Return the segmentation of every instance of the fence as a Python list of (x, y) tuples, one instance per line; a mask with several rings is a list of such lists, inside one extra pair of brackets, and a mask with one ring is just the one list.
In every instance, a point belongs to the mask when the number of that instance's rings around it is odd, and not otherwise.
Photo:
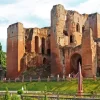
[[(98, 96), (90, 96), (90, 95), (85, 95), (85, 96), (83, 94), (82, 97), (79, 97), (75, 95), (72, 96), (72, 95), (69, 96), (69, 95), (47, 95), (48, 100), (100, 100), (100, 94), (99, 97)], [(42, 95), (40, 96), (40, 95), (35, 95), (35, 96), (27, 96), (27, 95), (21, 95), (21, 99), (24, 100), (26, 97), (29, 97), (29, 98), (34, 98), (35, 100), (43, 100), (46, 97)], [(86, 97), (85, 97), (86, 96)]]
[[(25, 93), (21, 95), (19, 95), (21, 98), (21, 100), (43, 100), (45, 99), (43, 98), (48, 98), (44, 100), (99, 100), (100, 100), (100, 94), (85, 94), (81, 96), (81, 97), (76, 94), (69, 94), (71, 95), (67, 94), (63, 94), (51, 93), (44, 94), (46, 93), (32, 93), (34, 94), (30, 93)], [(6, 93), (2, 93), (1, 92), (0, 97), (3, 97), (5, 94)], [(10, 93), (12, 96), (13, 93), (14, 92)], [(0, 99), (0, 100), (4, 100), (2, 99)], [(14, 93), (15, 95), (15, 92)], [(27, 98), (29, 99), (26, 99)]]
[[(45, 81), (45, 82), (48, 81), (70, 81), (74, 79), (77, 79), (77, 77), (72, 77), (74, 78), (67, 76), (66, 77), (62, 78), (64, 77), (53, 77), (41, 78), (42, 77), (32, 78), (34, 77), (27, 78), (23, 77), (25, 78), (21, 78), (9, 79), (11, 78), (7, 79), (5, 78), (1, 79), (1, 81), (6, 82), (32, 82)], [(96, 80), (94, 78), (84, 78), (83, 80), (87, 79)], [(98, 80), (100, 80), (100, 77), (95, 78)]]

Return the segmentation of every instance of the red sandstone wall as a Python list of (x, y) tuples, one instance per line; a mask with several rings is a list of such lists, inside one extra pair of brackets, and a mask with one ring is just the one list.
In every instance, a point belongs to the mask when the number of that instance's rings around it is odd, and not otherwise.
[(24, 49), (25, 46), (24, 41), (24, 37), (23, 33), (24, 35), (23, 31), (24, 33), (23, 29), (23, 25), (20, 23), (15, 23), (17, 24), (10, 25), (7, 30), (8, 35), (7, 40), (7, 78), (14, 78), (18, 77), (19, 73), (20, 75), (21, 69), (20, 67), (21, 63), (21, 59), (23, 56), (25, 47)]
[(89, 29), (87, 30), (86, 30), (83, 36), (82, 41), (82, 68), (84, 76), (85, 77), (94, 77), (92, 76), (96, 75), (96, 64), (95, 60), (96, 56), (96, 46), (92, 36), (92, 31), (93, 30)]
[(17, 57), (18, 53), (17, 51), (18, 45), (17, 40), (13, 40), (7, 39), (7, 44), (8, 42), (7, 47), (7, 77), (10, 78), (17, 77), (18, 73), (18, 66), (17, 68), (18, 64), (18, 55)]
[(51, 33), (51, 74), (55, 75), (63, 73), (62, 72), (62, 68), (61, 61), (60, 52), (56, 42), (55, 43), (54, 33)]
[[(66, 48), (65, 51), (65, 62), (66, 74), (68, 77), (68, 74), (71, 74), (72, 67), (71, 66), (71, 60), (73, 55), (77, 54), (81, 56), (82, 58), (82, 53), (81, 55), (82, 51), (81, 46), (77, 47), (72, 49), (73, 48)], [(76, 60), (76, 59), (75, 58), (75, 60)], [(76, 67), (77, 67), (77, 66), (76, 65)]]

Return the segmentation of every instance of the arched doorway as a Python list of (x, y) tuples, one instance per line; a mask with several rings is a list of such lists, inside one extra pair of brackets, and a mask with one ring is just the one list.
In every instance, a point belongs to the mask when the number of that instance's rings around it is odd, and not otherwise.
[(71, 73), (74, 72), (72, 73), (77, 74), (79, 69), (79, 62), (82, 66), (82, 59), (80, 54), (76, 53), (77, 54), (73, 54), (71, 57), (70, 66), (71, 64), (70, 68), (71, 66)]

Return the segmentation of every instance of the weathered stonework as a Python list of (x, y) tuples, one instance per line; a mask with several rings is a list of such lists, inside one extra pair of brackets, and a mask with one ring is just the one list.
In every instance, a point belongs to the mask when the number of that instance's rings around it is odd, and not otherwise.
[(40, 66), (44, 64), (50, 64), (51, 68), (51, 75), (55, 76), (59, 74), (61, 76), (70, 74), (75, 76), (78, 72), (78, 66), (80, 61), (82, 68), (82, 73), (84, 77), (94, 77), (98, 72), (100, 76), (100, 38), (100, 27), (100, 14), (96, 13), (92, 14), (79, 14), (78, 12), (64, 9), (63, 5), (58, 4), (58, 5), (53, 6), (53, 7), (51, 11), (51, 25), (52, 26), (39, 29), (41, 28), (27, 28), (29, 29), (24, 28), (22, 24), (20, 23), (13, 24), (8, 27), (7, 31), (8, 35), (7, 42), (7, 77), (13, 78), (17, 77), (26, 69), (33, 66)]

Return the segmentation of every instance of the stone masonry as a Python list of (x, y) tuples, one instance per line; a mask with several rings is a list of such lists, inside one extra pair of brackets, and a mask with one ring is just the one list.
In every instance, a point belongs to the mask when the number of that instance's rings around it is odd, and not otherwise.
[(77, 74), (79, 67), (78, 69), (79, 61), (82, 67), (82, 73), (83, 77), (93, 77), (97, 75), (100, 75), (100, 28), (100, 14), (96, 13), (90, 14), (79, 14), (78, 12), (70, 10), (65, 10), (64, 6), (60, 4), (56, 5), (54, 5), (51, 11), (51, 25), (50, 27), (38, 28), (24, 28), (22, 23), (16, 23), (9, 26), (7, 30), (7, 77), (10, 78), (15, 78), (19, 76), (23, 71), (29, 67), (40, 66), (44, 64), (44, 65), (49, 63), (50, 65), (50, 71), (51, 75), (56, 76), (59, 74), (61, 78), (63, 75), (68, 76), (69, 74), (73, 76)]

